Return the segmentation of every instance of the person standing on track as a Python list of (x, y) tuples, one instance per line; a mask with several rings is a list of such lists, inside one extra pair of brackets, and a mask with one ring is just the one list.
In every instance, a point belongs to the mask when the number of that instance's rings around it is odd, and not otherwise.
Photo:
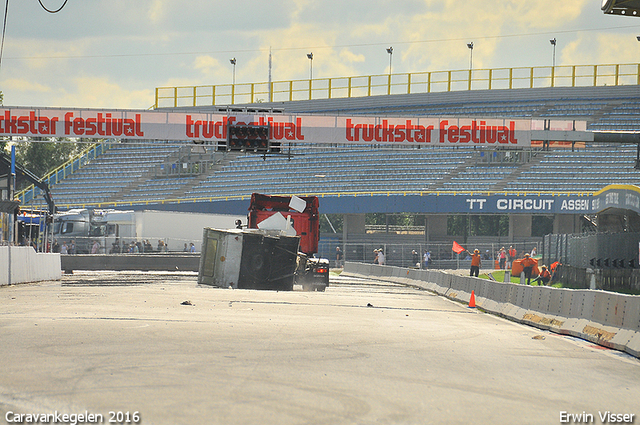
[(481, 257), (480, 253), (478, 249), (475, 249), (472, 255), (469, 251), (467, 251), (471, 256), (470, 276), (473, 276), (478, 277), (479, 275), (479, 270), (481, 266)]
[(430, 251), (426, 250), (425, 251), (423, 257), (423, 263), (424, 269), (427, 269), (431, 260), (431, 256)]
[(498, 254), (499, 262), (499, 268), (501, 269), (505, 269), (506, 265), (507, 257), (507, 253), (504, 247), (502, 247), (499, 252)]
[(508, 256), (508, 259), (507, 268), (510, 269), (512, 268), (513, 262), (514, 261), (516, 260), (517, 252), (517, 251), (513, 246), (509, 246), (509, 248), (507, 252)]
[(385, 265), (385, 257), (384, 253), (382, 249), (378, 249), (377, 260), (378, 264), (381, 265)]
[(527, 285), (530, 285), (532, 271), (535, 264), (535, 260), (532, 259), (528, 253), (524, 253), (524, 258), (521, 263), (525, 277), (527, 280)]

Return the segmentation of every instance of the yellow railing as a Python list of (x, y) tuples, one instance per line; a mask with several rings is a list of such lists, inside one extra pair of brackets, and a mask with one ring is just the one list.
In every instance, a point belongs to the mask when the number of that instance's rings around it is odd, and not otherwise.
[[(45, 182), (50, 186), (59, 182), (85, 165), (90, 161), (103, 153), (114, 143), (111, 139), (97, 143), (92, 144), (81, 152), (63, 164), (46, 174), (41, 180)], [(22, 205), (29, 202), (37, 195), (35, 186), (31, 185), (26, 188), (16, 193), (15, 198), (19, 199)]]
[(640, 64), (607, 64), (605, 65), (584, 65), (507, 68), (420, 72), (411, 73), (296, 80), (256, 83), (198, 86), (160, 87), (155, 90), (155, 108), (165, 107), (222, 105), (284, 101), (360, 97), (378, 95), (442, 92), (453, 91), (556, 87), (640, 85)]

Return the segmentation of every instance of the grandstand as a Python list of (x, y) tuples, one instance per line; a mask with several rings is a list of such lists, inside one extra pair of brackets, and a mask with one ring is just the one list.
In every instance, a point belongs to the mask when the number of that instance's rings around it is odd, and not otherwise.
[[(125, 189), (131, 186), (134, 191), (141, 186), (144, 188), (144, 177), (153, 171), (154, 167), (178, 151), (179, 147), (168, 143), (157, 142), (150, 145), (143, 146), (125, 143), (115, 143), (106, 152), (89, 162), (77, 172), (71, 174), (52, 186), (55, 190), (55, 197), (57, 205), (76, 205), (80, 201), (84, 203), (99, 203), (111, 200), (117, 201)], [(144, 193), (151, 192), (153, 187), (149, 186)], [(180, 183), (177, 179), (173, 184)]]
[[(435, 214), (421, 236), (394, 238), (387, 234), (382, 239), (363, 234), (364, 218), (356, 220), (357, 240), (386, 241), (447, 241), (453, 237), (446, 235), (446, 214), (470, 214), (464, 201), (441, 204), (442, 200), (479, 195), (503, 194), (516, 197), (533, 193), (587, 197), (610, 184), (637, 184), (639, 172), (636, 168), (637, 145), (568, 143), (517, 150), (494, 148), (429, 146), (420, 148), (382, 145), (283, 144), (281, 153), (263, 156), (250, 153), (218, 151), (215, 145), (198, 146), (182, 141), (146, 141), (120, 140), (77, 171), (51, 185), (54, 200), (60, 209), (79, 207), (106, 207), (210, 212), (245, 213), (251, 192), (322, 196), (321, 213), (361, 215), (366, 212)], [(640, 85), (591, 87), (556, 87), (502, 90), (479, 90), (264, 103), (257, 105), (233, 105), (234, 111), (258, 107), (268, 110), (275, 108), (285, 114), (297, 114), (363, 116), (513, 118), (545, 120), (585, 121), (588, 131), (640, 131)], [(541, 239), (531, 236), (531, 213), (524, 222), (516, 215), (511, 215), (513, 234), (496, 238), (496, 244), (510, 241), (529, 244)], [(550, 212), (555, 216), (554, 227), (561, 232), (571, 233), (580, 230), (582, 213), (567, 215)], [(35, 188), (33, 199), (24, 198), (24, 205), (39, 207), (44, 203)], [(220, 106), (170, 109), (220, 112)], [(340, 235), (333, 235), (334, 240), (352, 238), (346, 230)]]
[[(350, 192), (405, 191), (445, 192), (450, 191), (537, 191), (594, 192), (609, 184), (636, 184), (639, 172), (634, 168), (636, 145), (577, 145), (517, 152), (480, 149), (473, 147), (439, 147), (416, 149), (381, 146), (285, 146), (283, 154), (263, 157), (258, 155), (214, 152), (205, 166), (192, 167), (203, 159), (193, 159), (189, 143), (168, 141), (143, 143), (123, 140), (76, 172), (51, 187), (53, 195), (59, 208), (108, 203), (151, 203), (170, 200), (204, 200), (248, 197), (252, 192), (315, 194)], [(380, 96), (365, 98), (334, 99), (260, 104), (266, 108), (279, 107), (286, 113), (403, 116), (511, 117), (586, 121), (588, 130), (640, 131), (640, 86), (611, 87), (523, 89)], [(31, 205), (43, 204), (36, 198)]]

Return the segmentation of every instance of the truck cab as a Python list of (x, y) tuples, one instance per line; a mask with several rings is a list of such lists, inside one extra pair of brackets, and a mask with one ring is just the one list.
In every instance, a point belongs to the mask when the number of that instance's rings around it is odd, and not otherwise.
[(131, 237), (134, 222), (133, 212), (127, 211), (106, 210), (72, 209), (68, 211), (54, 215), (54, 238), (60, 243), (73, 241), (76, 254), (89, 254), (95, 241), (100, 245), (99, 253), (113, 253), (116, 243), (119, 247), (121, 237)]
[(289, 196), (273, 196), (254, 193), (251, 198), (248, 217), (248, 228), (268, 230), (280, 230), (291, 236), (300, 236), (300, 242), (295, 280), (299, 284), (306, 290), (324, 291), (329, 284), (329, 261), (325, 259), (315, 258), (318, 248), (320, 232), (319, 225), (319, 199), (314, 196), (305, 197)]

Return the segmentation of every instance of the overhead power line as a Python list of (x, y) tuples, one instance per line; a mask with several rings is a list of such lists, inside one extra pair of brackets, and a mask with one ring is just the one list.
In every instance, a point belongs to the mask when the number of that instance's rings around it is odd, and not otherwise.
[[(0, 71), (1, 69), (2, 62), (4, 43), (6, 30), (6, 26), (8, 11), (8, 6), (9, 0), (6, 0), (5, 6), (4, 17), (3, 22), (2, 35), (0, 43)], [(50, 13), (57, 13), (61, 11), (65, 6), (69, 0), (64, 0), (63, 4), (56, 10), (51, 10), (46, 7), (42, 2), (42, 0), (38, 0), (39, 3), (44, 10)]]
[(2, 38), (0, 44), (0, 70), (1, 70), (3, 51), (5, 36), (6, 29), (6, 25), (8, 10), (8, 6), (9, 0), (6, 0), (4, 17), (3, 21)]
[(53, 14), (53, 13), (57, 13), (61, 11), (65, 6), (66, 5), (68, 0), (65, 0), (63, 4), (56, 10), (51, 10), (44, 6), (44, 5), (42, 2), (42, 0), (38, 0), (42, 8), (46, 11)]
[[(479, 40), (512, 38), (548, 35), (554, 35), (566, 33), (572, 33), (616, 30), (632, 28), (638, 28), (638, 25), (629, 25), (601, 28), (562, 30), (526, 33), (496, 35), (476, 36), (466, 36), (462, 38), (448, 38), (424, 40), (383, 42), (371, 43), (361, 43), (326, 46), (311, 46), (293, 47), (273, 48), (272, 51), (287, 51), (314, 50), (336, 48), (368, 47), (394, 45), (403, 45), (465, 41), (469, 39)], [(255, 49), (241, 49), (210, 51), (177, 52), (157, 53), (142, 53), (120, 54), (94, 55), (66, 55), (44, 56), (33, 56), (11, 57), (6, 59), (18, 60), (43, 59), (72, 59), (95, 58), (105, 58), (167, 56), (182, 56), (212, 54), (236, 54), (240, 52), (256, 52), (267, 51), (265, 47)]]

